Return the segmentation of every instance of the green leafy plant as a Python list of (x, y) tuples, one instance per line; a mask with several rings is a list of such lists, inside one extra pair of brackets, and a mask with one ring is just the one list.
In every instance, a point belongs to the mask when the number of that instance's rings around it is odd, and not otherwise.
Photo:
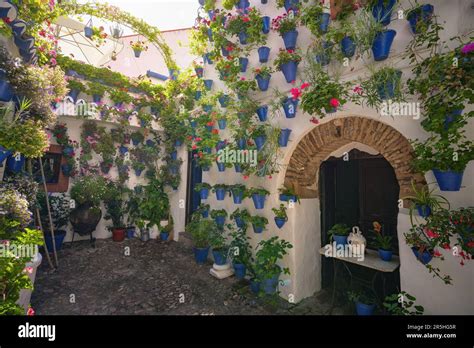
[(100, 176), (85, 176), (80, 178), (74, 182), (71, 188), (70, 195), (72, 199), (76, 201), (76, 206), (86, 204), (93, 207), (99, 207), (100, 203), (105, 195), (107, 188), (107, 183), (106, 179)]
[(309, 29), (313, 35), (318, 36), (322, 34), (320, 27), (323, 11), (323, 7), (318, 1), (316, 3), (303, 7), (301, 13), (301, 23)]
[(268, 223), (268, 219), (266, 217), (255, 215), (257, 216), (251, 216), (247, 218), (249, 222), (250, 223), (256, 228), (261, 228), (261, 227), (265, 229), (265, 228)]
[(294, 62), (298, 63), (302, 60), (302, 56), (299, 52), (294, 50), (290, 50), (280, 49), (278, 54), (275, 60), (274, 61), (274, 65), (277, 70), (281, 70), (281, 66), (289, 62)]
[(276, 236), (267, 240), (263, 240), (258, 243), (255, 259), (255, 266), (258, 279), (262, 280), (271, 278), (279, 275), (283, 272), (285, 274), (290, 274), (289, 268), (283, 268), (277, 264), (288, 252), (293, 246), (288, 242), (284, 240), (281, 240)]
[(410, 201), (414, 204), (410, 208), (409, 212), (412, 225), (413, 225), (413, 213), (417, 207), (429, 207), (433, 212), (447, 206), (448, 210), (450, 205), (448, 200), (444, 197), (438, 194), (434, 194), (435, 188), (430, 189), (428, 185), (417, 188), (414, 181), (412, 179), (412, 187), (413, 195), (406, 196), (402, 198)]
[(335, 235), (340, 236), (348, 236), (351, 230), (350, 227), (345, 224), (341, 223), (336, 223), (338, 224), (333, 225), (329, 231), (328, 232), (329, 235), (331, 236)]
[(257, 187), (251, 187), (247, 189), (246, 193), (246, 197), (252, 197), (253, 194), (264, 195), (269, 195), (270, 193), (269, 191), (263, 188)]
[(272, 210), (274, 213), (276, 217), (285, 219), (286, 220), (288, 219), (286, 210), (287, 210), (286, 206), (284, 204), (280, 204), (280, 207), (278, 208), (272, 208)]
[(290, 31), (296, 30), (297, 27), (299, 22), (299, 17), (293, 13), (294, 14), (290, 15), (286, 13), (283, 14), (272, 19), (271, 24), (271, 29), (278, 32), (282, 36), (286, 33)]
[(408, 293), (403, 291), (398, 294), (393, 294), (386, 296), (384, 300), (383, 305), (388, 312), (393, 315), (423, 315), (424, 311), (424, 307), (420, 305), (415, 305), (416, 298)]
[(368, 290), (351, 290), (353, 291), (348, 291), (348, 299), (352, 302), (360, 302), (367, 305), (375, 304), (376, 302), (375, 296)]
[(224, 209), (214, 209), (210, 211), (210, 216), (214, 219), (218, 217), (227, 217), (228, 214), (226, 210)]
[(213, 235), (218, 232), (218, 228), (216, 224), (213, 220), (205, 219), (198, 220), (192, 221), (186, 226), (185, 230), (192, 235), (193, 241), (196, 248), (204, 248), (209, 247), (210, 243), (210, 239), (211, 235)]
[(107, 220), (111, 220), (112, 224), (112, 228), (124, 228), (124, 216), (126, 209), (126, 203), (124, 195), (128, 191), (125, 187), (118, 183), (112, 182), (108, 182), (107, 185), (103, 200), (107, 213), (104, 218)]
[(230, 236), (232, 239), (229, 246), (230, 255), (232, 259), (234, 264), (244, 264), (249, 268), (253, 260), (252, 253), (252, 249), (249, 242), (250, 238), (246, 234), (245, 230), (241, 229), (231, 231)]

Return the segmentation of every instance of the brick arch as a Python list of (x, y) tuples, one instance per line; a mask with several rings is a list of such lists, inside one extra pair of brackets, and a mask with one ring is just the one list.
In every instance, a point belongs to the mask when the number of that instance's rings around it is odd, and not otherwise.
[(291, 156), (285, 175), (284, 185), (289, 188), (293, 188), (300, 198), (318, 198), (318, 174), (321, 163), (328, 158), (330, 154), (343, 146), (352, 142), (358, 142), (371, 147), (382, 155), (392, 165), (400, 187), (400, 198), (412, 193), (411, 180), (415, 178), (416, 184), (425, 184), (424, 178), (421, 174), (412, 172), (410, 165), (413, 158), (412, 148), (408, 140), (399, 132), (389, 125), (370, 118), (352, 116), (348, 117), (335, 119), (314, 128), (301, 139)]

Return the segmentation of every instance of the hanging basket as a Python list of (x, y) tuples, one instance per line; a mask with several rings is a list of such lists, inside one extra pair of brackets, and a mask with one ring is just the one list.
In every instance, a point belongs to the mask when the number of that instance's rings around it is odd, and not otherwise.
[(270, 31), (270, 24), (271, 20), (269, 16), (265, 16), (263, 17), (262, 18), (262, 31), (264, 34), (268, 34)]
[(259, 61), (260, 63), (264, 63), (268, 62), (269, 57), (270, 53), (270, 48), (265, 46), (263, 46), (258, 49)]
[(255, 76), (257, 77), (256, 78), (258, 86), (261, 91), (266, 91), (268, 90), (271, 77), (271, 75), (263, 76), (259, 74)]
[(285, 46), (286, 49), (288, 50), (292, 49), (291, 50), (295, 49), (297, 41), (298, 35), (298, 31), (296, 30), (291, 30), (293, 31), (289, 31), (283, 34), (283, 38)]
[(437, 169), (433, 169), (433, 172), (436, 179), (439, 187), (441, 191), (460, 191), (461, 186), (463, 177), (464, 171), (460, 172), (450, 171), (452, 170), (442, 171)]
[(264, 105), (257, 108), (256, 112), (260, 121), (263, 122), (267, 121), (268, 107), (267, 105)]
[(296, 80), (297, 69), (298, 63), (294, 61), (289, 62), (281, 65), (280, 68), (284, 76), (287, 83), (291, 83)]
[(288, 143), (290, 135), (292, 130), (290, 129), (281, 129), (278, 142), (280, 147), (286, 147)]
[(396, 30), (387, 30), (377, 34), (373, 43), (372, 48), (374, 59), (376, 61), (381, 61), (387, 59), (389, 55), (391, 46), (396, 35)]

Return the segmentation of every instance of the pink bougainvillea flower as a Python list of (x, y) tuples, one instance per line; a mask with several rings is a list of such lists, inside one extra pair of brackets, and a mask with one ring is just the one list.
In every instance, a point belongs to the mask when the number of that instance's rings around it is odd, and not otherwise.
[(35, 314), (35, 312), (33, 308), (31, 307), (29, 307), (27, 313), (28, 316), (34, 316)]
[(329, 103), (330, 103), (331, 106), (337, 108), (340, 104), (339, 100), (336, 98), (331, 98)]
[(474, 51), (474, 42), (472, 42), (470, 43), (465, 45), (461, 50), (462, 53), (465, 54), (469, 53), (473, 51)]
[(311, 86), (310, 85), (308, 82), (304, 82), (301, 86), (302, 91), (303, 90)]

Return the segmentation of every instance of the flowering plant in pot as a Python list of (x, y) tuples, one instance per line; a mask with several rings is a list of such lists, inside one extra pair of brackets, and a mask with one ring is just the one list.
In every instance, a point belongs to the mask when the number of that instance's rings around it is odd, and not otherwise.
[(224, 232), (224, 231), (220, 229), (216, 229), (210, 236), (209, 241), (210, 246), (212, 249), (212, 253), (214, 260), (215, 264), (221, 266), (227, 264), (227, 258), (229, 249)]
[(444, 197), (438, 194), (434, 194), (435, 188), (431, 189), (427, 186), (421, 186), (418, 190), (413, 179), (412, 181), (412, 192), (415, 194), (413, 195), (406, 196), (401, 199), (408, 200), (413, 203), (412, 204), (409, 210), (410, 218), (412, 226), (413, 224), (413, 213), (416, 209), (419, 215), (424, 218), (426, 218), (431, 215), (432, 212), (442, 209), (445, 207), (449, 208), (450, 205), (448, 200)]
[(219, 228), (223, 228), (224, 226), (225, 220), (228, 214), (226, 210), (224, 209), (214, 209), (210, 211), (210, 217), (214, 219), (216, 223)]
[(267, 294), (271, 294), (275, 293), (278, 285), (279, 278), (281, 274), (290, 274), (289, 269), (282, 267), (277, 263), (289, 252), (287, 251), (293, 247), (289, 242), (280, 239), (276, 236), (267, 240), (263, 240), (258, 243), (255, 259), (255, 270), (257, 277), (261, 282), (263, 287), (263, 291)]
[(254, 203), (255, 209), (264, 209), (265, 197), (271, 193), (267, 190), (263, 188), (257, 188), (251, 187), (253, 188), (248, 188), (245, 194), (245, 197), (250, 197), (252, 198)]
[(298, 25), (299, 19), (294, 13), (290, 14), (285, 13), (272, 19), (271, 25), (271, 29), (278, 32), (283, 39), (284, 40), (285, 48), (294, 50), (296, 48), (296, 44), (298, 36), (298, 32), (296, 29)]
[(456, 210), (449, 211), (449, 215), (448, 219), (450, 223), (451, 233), (457, 237), (457, 243), (467, 255), (463, 255), (461, 251), (459, 254), (462, 258), (461, 265), (464, 259), (472, 259), (474, 252), (474, 210), (473, 206), (468, 208), (460, 208)]
[(339, 45), (341, 50), (340, 51), (341, 58), (349, 58), (353, 57), (356, 51), (356, 32), (354, 31), (354, 27), (351, 22), (346, 19), (339, 21), (337, 26), (331, 26), (328, 30), (326, 34), (325, 39), (330, 42), (334, 45)]
[(244, 77), (241, 77), (241, 78), (230, 84), (230, 88), (232, 88), (237, 94), (239, 98), (246, 97), (250, 91), (254, 91), (257, 89), (257, 85), (255, 80), (248, 80)]
[(350, 227), (343, 223), (338, 223), (334, 225), (333, 225), (329, 231), (328, 230), (328, 234), (332, 240), (336, 242), (336, 245), (343, 245), (347, 244), (347, 237), (349, 236), (350, 232)]
[(206, 199), (208, 198), (209, 190), (210, 190), (212, 186), (210, 184), (206, 183), (197, 183), (194, 189), (196, 192), (200, 192), (201, 199)]
[(231, 35), (238, 36), (241, 44), (252, 44), (259, 45), (265, 43), (265, 37), (262, 31), (262, 21), (260, 12), (254, 7), (250, 7), (247, 13), (244, 13), (233, 15), (228, 16), (224, 25), (224, 29)]
[(245, 229), (239, 229), (237, 230), (232, 230), (230, 234), (231, 239), (232, 239), (229, 245), (230, 256), (232, 260), (236, 278), (240, 279), (244, 279), (248, 267), (253, 260), (252, 254), (252, 250), (249, 242), (250, 238), (246, 234)]
[(107, 87), (100, 83), (93, 81), (89, 81), (87, 84), (88, 87), (86, 91), (87, 94), (92, 96), (93, 98), (93, 102), (96, 103), (100, 103), (107, 90)]
[(136, 132), (132, 132), (130, 136), (131, 136), (131, 139), (134, 146), (137, 146), (144, 141), (145, 138), (143, 133), (140, 131), (134, 131)]
[(246, 188), (246, 186), (241, 184), (235, 184), (229, 186), (229, 191), (231, 192), (233, 199), (234, 204), (241, 204), (245, 194)]
[(220, 201), (224, 200), (226, 192), (228, 191), (228, 185), (224, 184), (215, 184), (212, 188), (212, 192), (215, 193), (216, 193), (216, 199)]
[(290, 202), (294, 203), (296, 202), (300, 203), (299, 197), (296, 194), (294, 190), (295, 189), (284, 187), (284, 186), (280, 188), (279, 189), (279, 197), (280, 201)]
[(287, 210), (286, 206), (284, 204), (280, 204), (280, 207), (278, 208), (272, 208), (272, 212), (273, 211), (275, 215), (274, 219), (276, 224), (278, 228), (282, 228), (282, 227), (288, 219), (286, 210)]
[(250, 215), (247, 209), (243, 209), (237, 208), (230, 216), (230, 220), (235, 220), (236, 224), (239, 229), (246, 230), (247, 224), (249, 221)]
[[(50, 206), (50, 210), (54, 231), (54, 241), (56, 250), (60, 250), (62, 248), (62, 244), (66, 235), (66, 231), (65, 229), (68, 225), (71, 208), (70, 199), (63, 193), (50, 195), (48, 195), (48, 198)], [(37, 203), (38, 203), (43, 230), (45, 234), (45, 239), (48, 251), (53, 251), (53, 244), (52, 235), (50, 230), (48, 210), (47, 209), (45, 195), (43, 191), (39, 191), (37, 195)]]
[(265, 66), (262, 67), (253, 69), (258, 86), (261, 91), (266, 91), (268, 90), (271, 77), (272, 72), (273, 74), (273, 70), (269, 67)]
[(318, 2), (304, 7), (303, 7), (301, 11), (301, 23), (309, 29), (313, 35), (318, 36), (327, 32), (330, 17), (330, 13), (324, 12), (322, 4)]
[(291, 83), (296, 80), (296, 75), (297, 67), (302, 58), (301, 54), (296, 51), (291, 49), (289, 50), (280, 49), (279, 53), (274, 62), (275, 68), (283, 73), (287, 82), (287, 83)]
[(207, 260), (210, 244), (210, 238), (212, 234), (216, 233), (218, 228), (216, 224), (213, 220), (205, 219), (198, 219), (190, 222), (185, 228), (186, 232), (190, 233), (192, 237), (194, 245), (194, 251), (195, 259), (198, 264), (204, 264)]
[(373, 294), (368, 290), (362, 291), (352, 291), (348, 292), (348, 297), (350, 301), (354, 303), (356, 307), (356, 311), (357, 315), (363, 316), (372, 315), (376, 307), (376, 300)]
[(141, 52), (149, 50), (148, 49), (148, 47), (144, 41), (138, 40), (136, 41), (130, 41), (130, 46), (134, 52), (136, 58), (140, 57), (141, 53)]
[(251, 225), (252, 223), (252, 226), (255, 234), (256, 233), (262, 233), (265, 229), (268, 223), (268, 219), (266, 217), (255, 215), (257, 216), (252, 216), (248, 217), (248, 220)]
[(381, 259), (385, 261), (390, 261), (392, 258), (392, 237), (388, 235), (384, 235), (383, 228), (381, 224), (374, 220), (373, 225), (373, 230), (375, 237), (376, 247), (378, 247), (378, 252)]
[(123, 241), (125, 238), (126, 229), (124, 223), (124, 215), (126, 208), (126, 202), (124, 196), (126, 192), (126, 188), (120, 184), (112, 182), (108, 182), (105, 193), (103, 197), (104, 206), (105, 206), (107, 213), (104, 217), (107, 220), (111, 220), (112, 224), (110, 228), (112, 232), (113, 238), (114, 241), (119, 242)]

